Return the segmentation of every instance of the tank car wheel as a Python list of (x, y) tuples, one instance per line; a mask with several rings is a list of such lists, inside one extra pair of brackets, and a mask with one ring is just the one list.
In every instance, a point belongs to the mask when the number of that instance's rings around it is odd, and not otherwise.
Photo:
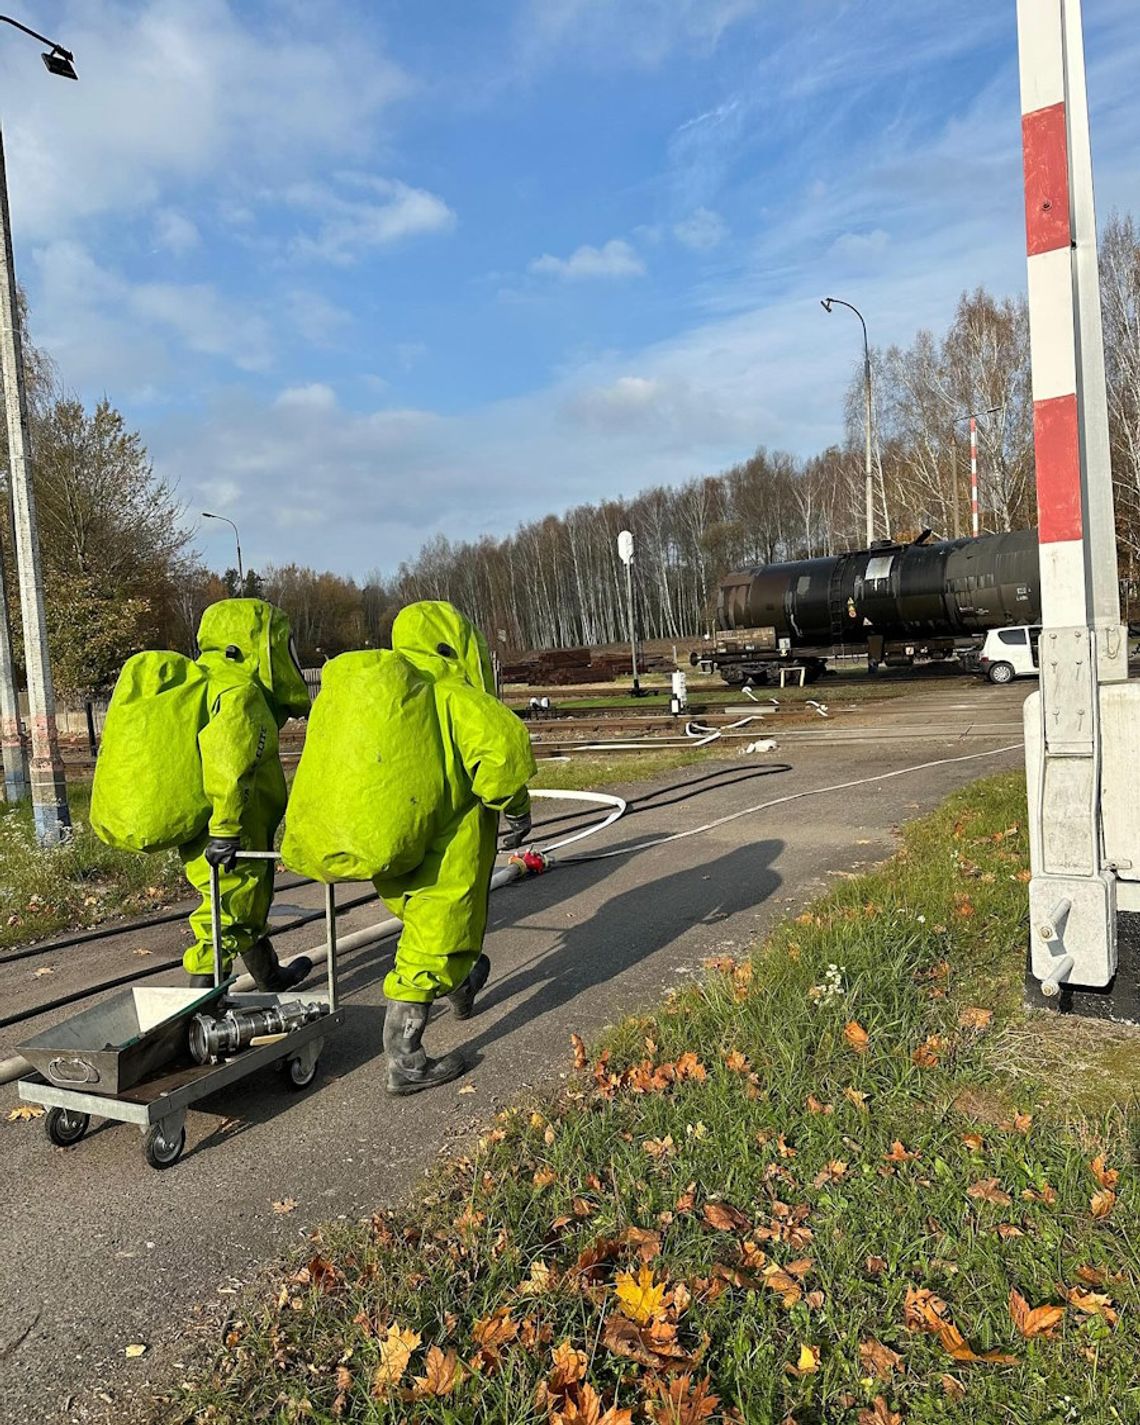
[(157, 1123), (148, 1130), (144, 1139), (143, 1150), (147, 1163), (157, 1171), (174, 1165), (182, 1155), (186, 1142), (186, 1133), (184, 1125), (173, 1138), (167, 1138), (162, 1123)]
[(1014, 673), (1012, 665), (1006, 662), (998, 662), (991, 665), (987, 673), (987, 677), (992, 684), (1002, 685), (1010, 683), (1013, 679)]
[(53, 1107), (48, 1112), (45, 1119), (45, 1131), (50, 1141), (57, 1147), (69, 1147), (79, 1142), (87, 1132), (90, 1124), (90, 1115), (69, 1110), (62, 1107)]

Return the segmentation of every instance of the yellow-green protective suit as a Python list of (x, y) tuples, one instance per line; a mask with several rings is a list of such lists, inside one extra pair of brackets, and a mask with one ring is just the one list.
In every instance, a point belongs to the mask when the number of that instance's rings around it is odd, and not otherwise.
[[(281, 610), (261, 599), (227, 599), (205, 609), (198, 632), (199, 664), (208, 678), (208, 722), (199, 735), (204, 791), (213, 810), (205, 833), (179, 849), (188, 878), (203, 900), (189, 918), (196, 943), (183, 955), (184, 968), (191, 974), (212, 974), (213, 960), (209, 867), (203, 853), (210, 837), (240, 837), (242, 850), (270, 850), (286, 806), (287, 788), (279, 757), (279, 730), (289, 718), (307, 716), (310, 704), (307, 688), (293, 652), (288, 618)], [(220, 870), (223, 971), (264, 935), (273, 892), (273, 861), (238, 861), (233, 871)]]
[(376, 887), (387, 907), (404, 921), (393, 970), (385, 977), (384, 992), (389, 999), (427, 1003), (460, 987), (481, 951), (486, 928), (489, 888), (495, 857), (499, 813), (520, 815), (529, 808), (528, 782), (536, 770), (528, 730), (495, 696), (491, 661), (483, 635), (456, 609), (446, 602), (420, 602), (404, 608), (393, 623), (392, 648), (432, 681), (441, 734), (445, 790), (438, 831), (421, 866), (403, 876), (377, 879)]

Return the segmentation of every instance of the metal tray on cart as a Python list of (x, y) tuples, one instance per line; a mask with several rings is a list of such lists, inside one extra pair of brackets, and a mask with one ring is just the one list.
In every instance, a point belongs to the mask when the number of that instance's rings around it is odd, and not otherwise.
[[(198, 1065), (190, 1062), (188, 1050), (182, 1063), (166, 1063), (110, 1092), (104, 1081), (81, 1084), (50, 1082), (40, 1062), (35, 1064), (39, 1072), (17, 1082), (20, 1099), (47, 1107), (46, 1133), (55, 1146), (66, 1147), (79, 1142), (88, 1130), (92, 1116), (136, 1124), (144, 1134), (143, 1154), (152, 1168), (168, 1168), (180, 1159), (186, 1143), (185, 1116), (189, 1106), (269, 1065), (281, 1064), (287, 1085), (302, 1090), (314, 1081), (326, 1034), (345, 1021), (337, 993), (335, 887), (325, 885), (327, 989), (323, 992), (301, 988), (280, 993), (226, 993), (234, 978), (221, 982), (215, 965), (215, 986), (208, 992), (175, 988), (164, 993), (194, 999), (176, 1014), (184, 1041), (194, 1012), (217, 1012), (220, 1008), (253, 1009), (299, 1001), (327, 1005), (327, 1013), (262, 1043), (256, 1043), (227, 1059)], [(60, 1032), (109, 1007), (110, 1001), (38, 1036), (67, 1045)], [(221, 940), (217, 871), (211, 876), (215, 945)], [(274, 853), (242, 852), (241, 859), (276, 859)], [(90, 1039), (90, 1024), (82, 1034)]]

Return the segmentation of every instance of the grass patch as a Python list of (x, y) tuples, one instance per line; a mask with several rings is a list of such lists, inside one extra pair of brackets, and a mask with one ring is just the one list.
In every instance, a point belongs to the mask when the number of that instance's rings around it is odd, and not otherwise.
[[(1140, 1347), (1131, 1317), (1140, 1301), (1136, 1189), (1128, 1111), (1093, 1112), (1070, 1081), (1062, 1092), (1031, 1077), (1036, 1057), (1020, 1004), (1025, 902), (1024, 779), (1006, 775), (975, 784), (905, 831), (899, 855), (878, 871), (842, 882), (806, 914), (778, 929), (751, 962), (715, 961), (704, 981), (670, 998), (653, 1017), (621, 1024), (560, 1095), (501, 1113), (466, 1156), (437, 1175), (423, 1201), (363, 1224), (324, 1227), (265, 1298), (247, 1301), (226, 1327), (224, 1351), (159, 1411), (163, 1421), (242, 1422), (659, 1422), (740, 1421), (764, 1425), (1096, 1424), (1140, 1419)], [(1033, 1029), (1062, 1037), (1072, 1026), (1034, 1018)], [(1018, 1043), (1018, 1072), (1002, 1066)]]
[(87, 824), (91, 783), (71, 783), (68, 788), (74, 835), (62, 846), (45, 852), (36, 844), (30, 802), (0, 807), (0, 949), (27, 944), (66, 930), (95, 926), (118, 916), (147, 912), (186, 892), (180, 864), (176, 852), (148, 856), (114, 851), (96, 838)]
[(712, 754), (708, 748), (678, 749), (627, 753), (604, 757), (590, 757), (572, 755), (566, 759), (540, 758), (537, 763), (538, 773), (530, 784), (536, 788), (559, 790), (571, 789), (586, 790), (649, 779), (682, 768), (723, 758), (726, 747)]

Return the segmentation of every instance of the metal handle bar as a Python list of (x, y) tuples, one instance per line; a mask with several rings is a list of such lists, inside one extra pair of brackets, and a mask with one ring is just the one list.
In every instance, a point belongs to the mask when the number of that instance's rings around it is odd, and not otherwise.
[[(325, 886), (325, 906), (327, 965), (327, 982), (330, 1013), (335, 1013), (338, 1007), (336, 964), (337, 938), (335, 892), (335, 885), (328, 882)], [(222, 936), (219, 867), (210, 866), (211, 927), (213, 944), (213, 976), (216, 989), (221, 983)], [(237, 851), (234, 859), (254, 861), (277, 861), (277, 851)]]

